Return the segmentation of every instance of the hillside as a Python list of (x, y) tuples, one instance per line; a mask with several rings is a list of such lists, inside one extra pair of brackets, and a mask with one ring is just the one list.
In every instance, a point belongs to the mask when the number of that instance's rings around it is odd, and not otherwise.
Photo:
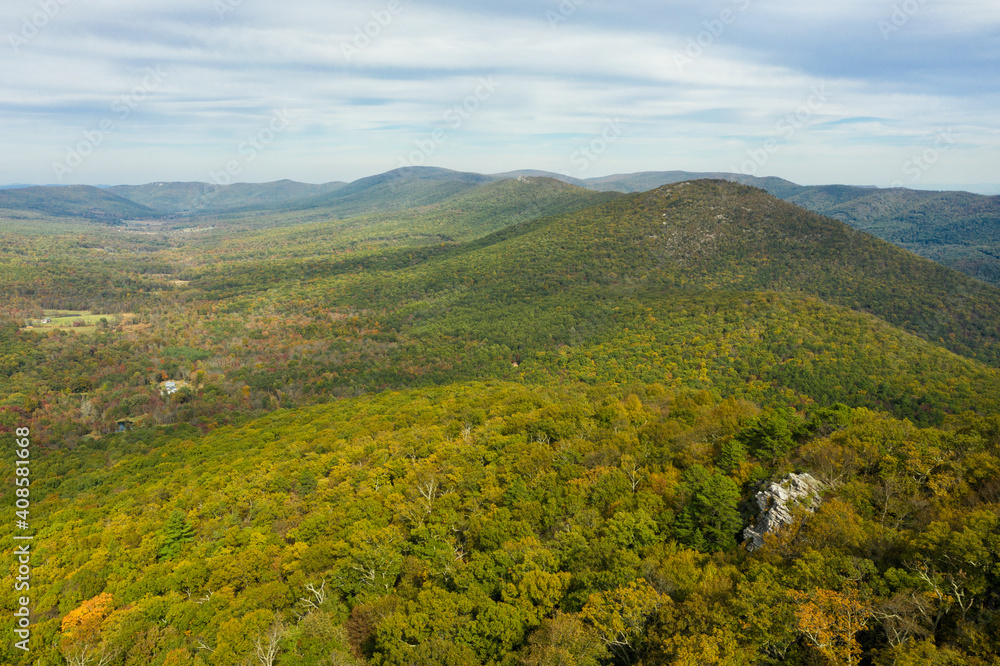
[(962, 192), (931, 192), (902, 189), (879, 190), (843, 186), (804, 187), (786, 200), (803, 207), (837, 219), (928, 258), (994, 285), (1000, 285), (1000, 197), (990, 197)]
[(912, 190), (904, 188), (885, 189), (838, 185), (800, 186), (783, 179), (771, 177), (760, 178), (742, 174), (669, 171), (616, 175), (585, 180), (585, 186), (602, 191), (639, 192), (681, 181), (699, 179), (721, 179), (762, 188), (775, 196), (817, 213), (831, 217), (939, 263), (996, 286), (1000, 286), (1000, 198), (960, 192)]
[[(536, 284), (543, 290), (575, 282), (605, 284), (624, 289), (695, 286), (715, 290), (799, 292), (879, 317), (956, 351), (1000, 366), (999, 334), (986, 323), (1000, 318), (999, 291), (838, 223), (777, 200), (760, 190), (717, 181), (698, 181), (625, 197), (584, 211), (511, 229), (479, 242), (490, 244), (448, 264), (440, 273), (456, 272), (456, 279), (487, 283), (483, 270), (516, 279), (520, 291)], [(464, 276), (464, 265), (489, 267)]]
[(4, 190), (0, 192), (0, 211), (6, 216), (15, 215), (19, 212), (33, 212), (55, 217), (72, 217), (117, 222), (124, 219), (153, 218), (160, 216), (158, 212), (150, 208), (104, 190), (88, 186), (76, 186), (50, 187), (46, 186)]
[(493, 177), (442, 169), (413, 167), (399, 169), (348, 183), (337, 182), (314, 185), (286, 180), (260, 184), (236, 183), (229, 185), (216, 185), (209, 183), (155, 183), (139, 186), (119, 186), (108, 189), (113, 193), (167, 214), (208, 215), (241, 213), (256, 214), (266, 211), (307, 211), (321, 209), (331, 216), (346, 217), (383, 211), (398, 211), (432, 204), (471, 188), (498, 180)]
[[(186, 336), (202, 342), (225, 395), (244, 384), (254, 393), (318, 396), (482, 379), (665, 382), (668, 386), (704, 388), (761, 401), (834, 402), (885, 409), (921, 422), (939, 422), (946, 414), (995, 406), (998, 396), (996, 290), (835, 222), (777, 200), (760, 190), (718, 181), (702, 181), (630, 196), (598, 195), (550, 180), (497, 182), (411, 216), (363, 217), (205, 239), (183, 252), (187, 268), (172, 275), (185, 284), (170, 293), (198, 316), (181, 315)], [(519, 195), (548, 200), (548, 218)], [(177, 327), (176, 316), (158, 315), (159, 326)], [(295, 343), (271, 344), (272, 336)]]
[[(86, 655), (120, 666), (142, 663), (229, 666), (272, 654), (272, 666), (448, 664), (502, 666), (574, 663), (609, 666), (674, 663), (807, 664), (844, 661), (989, 664), (999, 644), (1000, 534), (1000, 290), (752, 187), (720, 180), (682, 182), (639, 193), (598, 192), (541, 176), (500, 180), (406, 171), (353, 186), (341, 211), (370, 202), (364, 214), (340, 218), (334, 202), (306, 209), (235, 212), (204, 233), (135, 232), (50, 219), (43, 226), (0, 225), (0, 433), (31, 432), (32, 635), (36, 662), (57, 664)], [(752, 554), (739, 546), (756, 515), (755, 494), (791, 472), (809, 473), (823, 483), (822, 504)], [(87, 312), (88, 327), (29, 329), (24, 324), (54, 312)], [(814, 622), (833, 627), (846, 607), (858, 621), (826, 647), (812, 641)], [(18, 663), (10, 641), (0, 648), (0, 662)], [(0, 494), (12, 506), (16, 488), (8, 483)], [(13, 457), (0, 470), (13, 479)]]
[(586, 180), (587, 186), (602, 191), (617, 191), (627, 193), (648, 191), (670, 184), (693, 180), (719, 179), (762, 188), (780, 198), (784, 198), (797, 191), (800, 186), (780, 178), (770, 177), (762, 178), (750, 175), (718, 172), (655, 171), (626, 174), (619, 174), (603, 177), (590, 178)]
[[(234, 259), (270, 274), (298, 273), (310, 274), (335, 264), (340, 253), (376, 255), (389, 249), (452, 245), (479, 238), (513, 224), (580, 209), (614, 198), (615, 194), (599, 193), (545, 178), (526, 178), (486, 183), (437, 200), (430, 204), (397, 210), (377, 208), (369, 213), (340, 217), (340, 209), (328, 206), (284, 211), (262, 211), (251, 214), (236, 214), (214, 220), (221, 230), (205, 235), (197, 253), (189, 256), (186, 263), (223, 265)], [(241, 233), (231, 233), (231, 229), (240, 229)]]
[(343, 183), (328, 183), (320, 185), (313, 185), (286, 180), (269, 183), (237, 183), (227, 186), (218, 186), (207, 183), (167, 183), (161, 182), (138, 186), (119, 186), (108, 188), (110, 192), (166, 214), (186, 214), (193, 215), (246, 210), (264, 210), (282, 207), (289, 204), (333, 192), (347, 184)]
[[(666, 382), (669, 386), (706, 388), (763, 401), (834, 402), (884, 409), (924, 422), (939, 422), (945, 414), (993, 406), (1000, 397), (997, 290), (847, 227), (773, 198), (761, 190), (720, 181), (700, 181), (632, 195), (598, 194), (546, 179), (495, 182), (414, 211), (333, 221), (327, 216), (297, 225), (176, 240), (135, 253), (143, 237), (80, 243), (44, 252), (45, 261), (14, 260), (4, 267), (12, 302), (103, 312), (149, 312), (144, 319), (162, 330), (185, 330), (182, 344), (167, 338), (159, 347), (204, 347), (224, 405), (237, 398), (243, 384), (264, 395), (294, 394), (307, 401), (326, 395), (482, 379)], [(127, 377), (149, 365), (149, 354), (171, 369), (196, 368), (182, 357), (172, 360), (144, 344), (135, 347), (124, 328), (108, 340), (110, 355), (124, 359)], [(16, 392), (37, 391), (36, 367), (25, 359)], [(99, 387), (111, 371), (86, 361), (79, 370)], [(72, 384), (72, 377), (40, 380), (56, 392)], [(71, 347), (55, 355), (73, 359), (79, 351)], [(52, 339), (49, 355), (64, 344)], [(272, 336), (295, 343), (270, 344)], [(161, 409), (153, 401), (142, 410)]]
[(1000, 198), (959, 192), (938, 192), (835, 185), (801, 186), (780, 178), (728, 173), (702, 173), (681, 171), (643, 172), (582, 179), (538, 170), (523, 170), (487, 175), (427, 167), (407, 167), (348, 183), (306, 184), (287, 181), (259, 184), (239, 183), (222, 187), (201, 183), (154, 183), (144, 186), (115, 186), (107, 191), (164, 214), (195, 216), (257, 217), (257, 226), (280, 225), (325, 217), (343, 219), (375, 214), (391, 214), (436, 205), (450, 198), (502, 180), (524, 178), (548, 178), (600, 192), (637, 193), (680, 182), (699, 179), (720, 179), (765, 189), (773, 195), (807, 209), (834, 218), (919, 255), (1000, 287)]
[(692, 172), (676, 170), (670, 171), (652, 171), (610, 175), (583, 179), (546, 171), (526, 169), (492, 175), (496, 178), (515, 178), (521, 176), (554, 178), (567, 183), (600, 191), (626, 193), (633, 193), (647, 191), (669, 184), (692, 180), (713, 179), (721, 179), (762, 188), (781, 198), (798, 191), (801, 186), (780, 178), (772, 177), (759, 177), (743, 174), (720, 172)]
[[(32, 562), (42, 562), (32, 579), (34, 655), (54, 660), (84, 652), (117, 663), (239, 664), (266, 649), (277, 664), (352, 665), (562, 663), (662, 665), (693, 656), (703, 662), (811, 664), (827, 655), (921, 660), (929, 652), (963, 663), (988, 665), (993, 651), (1000, 520), (996, 515), (1000, 445), (997, 420), (968, 416), (942, 429), (924, 429), (871, 412), (839, 406), (804, 417), (693, 391), (672, 392), (659, 385), (543, 388), (491, 382), (387, 393), (301, 409), (206, 433), (187, 427), (121, 433), (65, 452), (35, 453)], [(790, 468), (823, 480), (823, 504), (752, 555), (737, 546), (754, 515), (749, 502), (762, 479), (781, 479)], [(856, 624), (835, 630), (843, 643), (815, 647), (811, 623), (836, 626), (844, 612), (856, 613)], [(7, 664), (19, 659), (8, 640), (0, 649)], [(11, 631), (10, 613), (0, 623)]]
[(404, 167), (386, 173), (360, 179), (329, 195), (320, 196), (299, 203), (300, 208), (321, 207), (340, 217), (344, 217), (375, 212), (395, 211), (429, 205), (496, 180), (488, 176), (427, 167)]

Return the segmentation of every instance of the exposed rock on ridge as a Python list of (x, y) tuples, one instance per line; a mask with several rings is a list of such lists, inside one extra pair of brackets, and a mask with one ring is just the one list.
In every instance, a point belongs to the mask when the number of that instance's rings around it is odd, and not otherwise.
[(821, 501), (819, 494), (824, 484), (808, 474), (790, 474), (781, 481), (772, 482), (768, 488), (757, 493), (755, 499), (761, 512), (754, 525), (746, 528), (743, 533), (746, 548), (751, 552), (763, 547), (765, 535), (776, 532), (793, 521), (792, 512), (795, 507), (803, 506), (811, 513)]

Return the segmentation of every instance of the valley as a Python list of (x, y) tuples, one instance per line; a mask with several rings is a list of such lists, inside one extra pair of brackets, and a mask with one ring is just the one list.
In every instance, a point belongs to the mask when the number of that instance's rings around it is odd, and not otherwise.
[[(275, 664), (370, 664), (947, 663), (994, 664), (1000, 633), (1000, 296), (992, 262), (997, 197), (794, 185), (788, 181), (663, 172), (575, 182), (534, 171), (487, 176), (412, 167), (350, 183), (211, 186), (195, 183), (0, 191), (0, 433), (31, 429), (34, 622), (40, 665), (100, 654), (106, 664), (261, 664), (265, 646)], [(823, 483), (822, 502), (752, 554), (740, 545), (759, 489), (796, 471)]]

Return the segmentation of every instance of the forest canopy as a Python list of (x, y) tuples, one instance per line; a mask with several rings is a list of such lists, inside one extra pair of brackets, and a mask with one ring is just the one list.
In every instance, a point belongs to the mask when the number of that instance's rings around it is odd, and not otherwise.
[[(308, 212), (252, 211), (109, 227), (96, 220), (0, 221), (0, 434), (10, 442), (18, 428), (31, 430), (32, 664), (517, 664), (995, 664), (1000, 638), (1000, 291), (750, 187), (715, 181), (684, 183), (632, 195), (599, 194), (542, 178), (406, 189), (415, 205), (316, 207)], [(750, 553), (743, 530), (759, 519), (758, 493), (794, 474), (808, 474), (820, 488), (816, 505), (793, 507), (788, 524)], [(8, 595), (1, 629), (12, 636), (15, 599)], [(0, 661), (28, 664), (9, 642)], [(15, 506), (16, 487), (3, 485), (4, 506)], [(14, 459), (0, 463), (13, 480)]]

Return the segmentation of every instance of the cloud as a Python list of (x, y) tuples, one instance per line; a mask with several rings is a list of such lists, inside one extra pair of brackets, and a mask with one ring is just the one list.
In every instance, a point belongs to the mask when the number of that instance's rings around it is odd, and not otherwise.
[[(144, 4), (114, 0), (53, 0), (61, 9), (27, 38), (23, 29), (40, 10), (39, 0), (10, 0), (0, 16), (7, 51), (0, 63), (0, 148), (7, 156), (0, 181), (54, 181), (52, 166), (105, 119), (115, 119), (115, 130), (66, 181), (105, 183), (176, 179), (205, 180), (278, 110), (287, 110), (295, 120), (246, 167), (246, 179), (349, 180), (392, 167), (431, 131), (448, 131), (430, 161), (441, 166), (486, 171), (533, 167), (569, 172), (573, 151), (616, 118), (627, 128), (618, 141), (588, 166), (588, 175), (651, 169), (727, 170), (777, 132), (784, 143), (762, 169), (787, 178), (886, 184), (894, 178), (900, 159), (942, 128), (959, 127), (964, 141), (935, 167), (934, 181), (980, 180), (995, 167), (997, 86), (995, 76), (1000, 8), (987, 0), (902, 0), (896, 5), (914, 10), (893, 16), (893, 3), (841, 0), (813, 5), (790, 0), (731, 0), (615, 3), (593, 0), (487, 3), (429, 0), (307, 1), (284, 5), (256, 0), (153, 0)], [(455, 128), (448, 113), (474, 95), (482, 77), (493, 77), (499, 87)], [(790, 137), (778, 124), (797, 113), (818, 85), (830, 93)], [(140, 87), (151, 67), (167, 73), (162, 83), (141, 95), (124, 119), (113, 108)]]

